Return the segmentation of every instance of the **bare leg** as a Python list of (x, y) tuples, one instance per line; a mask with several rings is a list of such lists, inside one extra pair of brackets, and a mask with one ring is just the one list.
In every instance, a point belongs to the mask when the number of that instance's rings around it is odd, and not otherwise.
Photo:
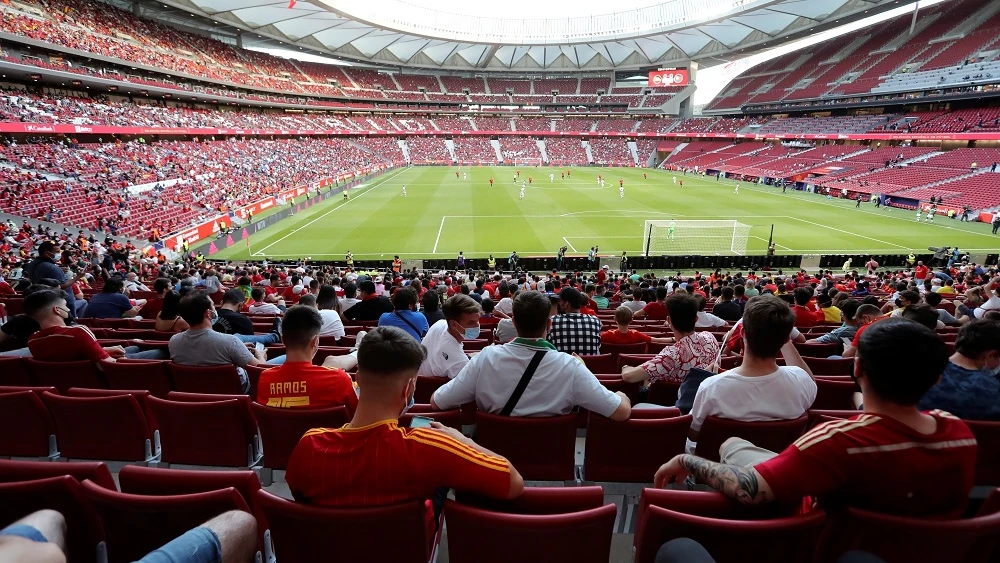
[[(52, 510), (40, 510), (22, 518), (3, 530), (15, 533), (8, 535), (0, 535), (0, 561), (7, 563), (65, 563), (65, 541), (66, 523), (64, 517), (59, 512)], [(34, 530), (41, 534), (45, 541), (36, 541), (36, 538), (31, 538), (16, 534), (17, 526), (21, 526), (23, 530), (29, 531)]]
[(221, 545), (222, 563), (244, 563), (252, 561), (257, 550), (258, 543), (256, 519), (249, 513), (242, 511), (229, 511), (206, 522), (203, 526), (215, 533)]
[(337, 368), (348, 371), (354, 368), (358, 365), (357, 356), (357, 350), (347, 355), (327, 356), (322, 364), (324, 367)]

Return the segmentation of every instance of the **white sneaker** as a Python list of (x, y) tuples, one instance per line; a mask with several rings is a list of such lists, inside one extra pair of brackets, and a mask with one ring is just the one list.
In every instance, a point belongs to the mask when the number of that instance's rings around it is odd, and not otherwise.
[(353, 348), (352, 347), (352, 351), (356, 351), (366, 334), (367, 334), (366, 331), (359, 331), (357, 335), (356, 334), (355, 344)]

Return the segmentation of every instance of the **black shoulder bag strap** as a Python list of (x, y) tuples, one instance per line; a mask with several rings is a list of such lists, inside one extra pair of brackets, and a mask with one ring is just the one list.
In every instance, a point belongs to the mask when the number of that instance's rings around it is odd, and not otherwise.
[(545, 350), (540, 350), (535, 353), (509, 399), (500, 413), (501, 416), (510, 416), (520, 399), (533, 376), (546, 352)]
[(394, 311), (394, 314), (404, 322), (411, 328), (413, 329), (415, 333), (419, 334), (422, 339), (426, 334), (424, 331), (420, 331), (416, 326), (404, 317), (400, 315), (398, 311)]

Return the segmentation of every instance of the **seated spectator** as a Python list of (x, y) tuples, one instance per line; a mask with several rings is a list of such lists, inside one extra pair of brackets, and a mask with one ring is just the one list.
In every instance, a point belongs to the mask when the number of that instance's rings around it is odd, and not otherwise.
[[(560, 291), (557, 306), (558, 314), (552, 318), (548, 340), (557, 350), (568, 354), (593, 355), (600, 355), (600, 347), (602, 326), (601, 321), (594, 316), (579, 312), (586, 302), (586, 297), (573, 287), (565, 287)], [(514, 325), (518, 324), (515, 318)], [(522, 332), (518, 331), (519, 337)]]
[(323, 407), (345, 405), (353, 415), (358, 401), (353, 382), (345, 369), (353, 369), (357, 364), (356, 355), (327, 356), (322, 366), (315, 366), (312, 362), (319, 347), (319, 339), (324, 320), (317, 310), (300, 304), (288, 309), (282, 324), (282, 339), (286, 349), (286, 360), (282, 366), (266, 370), (261, 374), (256, 399), (257, 403), (279, 407)]
[(367, 334), (359, 345), (357, 382), (360, 398), (352, 422), (340, 429), (319, 428), (308, 431), (299, 442), (290, 459), (285, 479), (296, 501), (319, 505), (356, 507), (383, 506), (417, 500), (425, 502), (434, 497), (441, 503), (440, 488), (452, 488), (496, 498), (515, 498), (523, 491), (523, 479), (507, 460), (481, 447), (458, 431), (432, 421), (429, 428), (403, 429), (398, 427), (398, 417), (412, 402), (419, 367), (425, 359), (424, 348), (406, 333), (394, 327), (378, 327)]
[[(471, 360), (456, 378), (436, 390), (431, 399), (432, 406), (437, 410), (447, 410), (475, 400), (479, 409), (494, 414), (500, 413), (512, 416), (551, 416), (567, 414), (579, 407), (614, 420), (627, 420), (631, 412), (631, 402), (622, 392), (613, 393), (601, 384), (580, 359), (558, 351), (544, 337), (552, 323), (550, 298), (540, 292), (529, 291), (518, 294), (514, 303), (513, 320), (518, 336), (512, 342), (499, 346), (489, 346)], [(527, 378), (527, 385), (519, 397), (512, 397), (522, 378)]]
[[(166, 561), (181, 563), (237, 563), (253, 560), (258, 548), (257, 520), (253, 515), (241, 510), (232, 510), (215, 516), (200, 526), (190, 530), (140, 559), (135, 563), (159, 563)], [(66, 518), (57, 511), (45, 509), (31, 513), (0, 530), (0, 561), (11, 563), (27, 562), (38, 563), (66, 563), (67, 541)]]
[(480, 337), (480, 306), (470, 297), (463, 295), (456, 295), (446, 301), (442, 307), (443, 319), (431, 326), (422, 342), (428, 354), (419, 371), (420, 375), (454, 378), (469, 361), (461, 343), (465, 340), (472, 340)]
[[(346, 307), (343, 314), (346, 319), (360, 321), (378, 321), (384, 313), (391, 313), (394, 307), (391, 301), (386, 297), (377, 294), (374, 282), (367, 280), (360, 283), (358, 287), (359, 295), (361, 299), (353, 305)], [(350, 295), (350, 283), (347, 289), (347, 294)]]
[(943, 299), (940, 293), (928, 292), (923, 295), (924, 303), (934, 309), (938, 316), (938, 320), (947, 325), (953, 325), (964, 324), (957, 319), (946, 310), (939, 307)]
[[(23, 313), (8, 318), (6, 323), (0, 326), (0, 349), (5, 349), (5, 352), (0, 352), (0, 356), (30, 356), (31, 354), (28, 348), (28, 342), (31, 336), (40, 330), (38, 323), (29, 315)], [(35, 292), (54, 289), (48, 285), (36, 284), (28, 287), (24, 292), (25, 299)]]
[(341, 315), (342, 319), (346, 319), (345, 312), (362, 300), (357, 298), (358, 286), (353, 282), (348, 282), (343, 286), (344, 294), (344, 298), (338, 298), (338, 311)]
[(161, 306), (161, 310), (156, 316), (154, 327), (156, 331), (167, 332), (179, 332), (189, 329), (188, 325), (179, 314), (179, 304), (182, 296), (177, 291), (169, 290), (164, 295)]
[[(837, 328), (816, 338), (810, 339), (805, 342), (815, 344), (842, 343), (846, 340), (845, 345), (849, 345), (860, 326), (865, 323), (870, 322), (869, 318), (857, 315), (858, 311), (861, 306), (860, 301), (853, 299), (849, 299), (843, 301), (839, 310), (844, 324)], [(877, 314), (876, 316), (871, 319), (877, 318)]]
[(135, 317), (142, 306), (146, 304), (146, 300), (138, 300), (135, 307), (123, 292), (124, 284), (120, 277), (114, 276), (105, 281), (101, 291), (91, 297), (86, 309), (87, 317), (98, 319), (114, 319)]
[(666, 302), (671, 319), (670, 327), (674, 335), (672, 345), (666, 347), (650, 360), (637, 367), (624, 366), (622, 370), (622, 379), (628, 382), (646, 382), (650, 384), (660, 380), (670, 383), (681, 383), (690, 369), (697, 368), (712, 371), (719, 353), (719, 344), (714, 335), (706, 331), (695, 331), (699, 300), (696, 296), (684, 293), (674, 293)]
[[(258, 287), (252, 289), (248, 311), (252, 315), (282, 315), (286, 307), (284, 301), (280, 299), (275, 303), (266, 302), (264, 288)], [(242, 295), (242, 290), (236, 290)]]
[(794, 326), (799, 329), (813, 327), (818, 323), (817, 317), (819, 312), (809, 304), (813, 297), (813, 292), (812, 288), (802, 287), (795, 289), (793, 296), (795, 304), (792, 308), (795, 317)]
[(230, 289), (224, 293), (222, 302), (216, 310), (218, 316), (212, 326), (216, 332), (234, 335), (243, 343), (259, 343), (264, 345), (278, 343), (280, 342), (280, 320), (276, 319), (271, 332), (263, 335), (255, 335), (252, 321), (240, 312), (244, 302), (242, 289)]
[(320, 315), (323, 321), (323, 325), (320, 332), (320, 336), (335, 338), (338, 342), (346, 334), (342, 320), (337, 310), (338, 300), (336, 294), (336, 288), (331, 285), (322, 285), (316, 298), (316, 304)]
[(984, 314), (990, 311), (1000, 310), (1000, 276), (992, 279), (986, 288), (984, 297), (987, 300), (974, 310), (975, 318), (983, 318)]
[(155, 319), (162, 309), (164, 296), (171, 288), (171, 283), (170, 279), (161, 277), (154, 281), (153, 291), (157, 293), (158, 297), (147, 300), (146, 304), (141, 307), (137, 316), (147, 319)]
[(712, 312), (713, 315), (725, 321), (737, 321), (742, 317), (743, 309), (740, 304), (734, 301), (735, 294), (734, 287), (726, 286), (721, 289), (721, 296), (718, 302), (714, 306)]
[(483, 297), (481, 304), (482, 311), (481, 320), (489, 322), (496, 321), (505, 318), (509, 317), (501, 312), (495, 310), (495, 306), (493, 300), (488, 297)]
[(705, 311), (706, 301), (706, 297), (700, 293), (692, 294), (697, 301), (698, 308), (695, 326), (698, 328), (704, 328), (723, 327), (729, 325), (726, 321), (712, 313)]
[(378, 326), (394, 326), (403, 330), (412, 336), (419, 342), (426, 335), (428, 327), (426, 318), (416, 311), (418, 299), (417, 293), (413, 288), (407, 287), (397, 288), (392, 297), (393, 311), (380, 315)]
[(902, 315), (903, 311), (909, 306), (919, 304), (920, 302), (920, 293), (913, 289), (900, 292), (899, 297), (894, 301), (895, 308), (890, 312), (890, 316), (894, 317)]
[(955, 352), (945, 367), (939, 382), (925, 393), (919, 404), (921, 410), (942, 410), (966, 420), (1000, 420), (1000, 352), (1000, 323), (988, 320), (977, 320), (964, 325), (959, 332), (955, 344)]
[(633, 318), (632, 310), (624, 306), (619, 306), (615, 311), (615, 319), (617, 327), (615, 330), (609, 330), (601, 333), (601, 340), (602, 344), (635, 344), (640, 343), (671, 344), (674, 342), (673, 338), (654, 338), (645, 333), (638, 331), (628, 329)]
[(827, 293), (822, 293), (817, 296), (817, 303), (820, 312), (817, 316), (817, 322), (834, 323), (842, 323), (843, 321), (841, 309), (834, 305), (832, 297)]
[(248, 365), (256, 366), (267, 363), (266, 353), (262, 347), (251, 353), (243, 342), (235, 335), (224, 334), (211, 329), (218, 316), (213, 303), (206, 293), (194, 290), (183, 297), (179, 305), (179, 314), (190, 325), (189, 329), (170, 338), (168, 347), (172, 361), (177, 364), (195, 366), (233, 365), (238, 368), (244, 392), (249, 392), (249, 382), (244, 367)]
[(137, 272), (129, 272), (126, 276), (124, 283), (125, 293), (129, 294), (138, 291), (146, 292), (150, 291), (148, 287), (139, 281)]
[(655, 293), (655, 300), (645, 305), (639, 310), (635, 311), (634, 317), (636, 319), (663, 320), (667, 319), (668, 313), (665, 303), (668, 293), (665, 287), (661, 286), (656, 288)]
[(847, 358), (854, 357), (856, 353), (858, 344), (862, 333), (870, 326), (877, 321), (884, 319), (881, 315), (881, 313), (877, 306), (870, 304), (861, 304), (854, 316), (857, 323), (857, 327), (850, 345), (845, 344), (845, 348), (842, 357)]
[(973, 483), (977, 447), (973, 434), (962, 421), (943, 411), (921, 412), (917, 406), (924, 394), (937, 382), (948, 361), (945, 345), (932, 330), (904, 320), (889, 319), (875, 323), (863, 333), (854, 375), (865, 396), (865, 412), (846, 420), (827, 422), (813, 428), (781, 453), (775, 454), (736, 438), (726, 441), (722, 450), (739, 451), (742, 464), (715, 463), (690, 455), (679, 455), (658, 469), (654, 481), (658, 488), (689, 475), (743, 504), (754, 504), (773, 501), (796, 505), (805, 496), (816, 497), (822, 505), (849, 506), (885, 513), (909, 516), (956, 517), (964, 512)]
[(945, 325), (940, 321), (936, 310), (924, 303), (918, 303), (909, 306), (902, 310), (901, 317), (917, 322), (926, 326), (932, 330), (942, 329)]
[[(817, 387), (810, 369), (800, 356), (789, 338), (796, 316), (783, 300), (775, 296), (759, 296), (748, 301), (743, 318), (744, 357), (741, 365), (731, 370), (705, 379), (698, 388), (691, 412), (692, 418), (687, 451), (693, 452), (698, 433), (705, 419), (712, 416), (749, 422), (792, 419), (802, 416), (812, 405), (816, 397)], [(779, 353), (783, 356), (786, 366), (779, 366), (775, 360)]]
[(89, 360), (93, 362), (115, 362), (118, 358), (151, 359), (166, 359), (166, 354), (161, 350), (142, 351), (136, 346), (127, 347), (115, 346), (102, 347), (90, 329), (82, 325), (67, 326), (66, 322), (69, 317), (69, 310), (63, 293), (52, 290), (37, 291), (24, 299), (24, 310), (41, 328), (28, 339), (28, 346), (32, 357), (40, 361), (63, 362)]
[(430, 328), (437, 322), (445, 318), (441, 308), (441, 301), (440, 294), (435, 290), (426, 291), (421, 300), (422, 306), (421, 313), (425, 318)]

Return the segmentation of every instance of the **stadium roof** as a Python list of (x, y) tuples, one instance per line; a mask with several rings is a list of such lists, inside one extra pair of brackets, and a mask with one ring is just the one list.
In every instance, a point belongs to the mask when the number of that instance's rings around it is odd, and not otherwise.
[(805, 34), (910, 3), (914, 0), (671, 0), (657, 3), (652, 0), (520, 0), (481, 2), (466, 0), (298, 0), (291, 9), (288, 0), (160, 0), (166, 5), (287, 44), (356, 62), (450, 70), (588, 71), (686, 65), (690, 59), (707, 67)]

